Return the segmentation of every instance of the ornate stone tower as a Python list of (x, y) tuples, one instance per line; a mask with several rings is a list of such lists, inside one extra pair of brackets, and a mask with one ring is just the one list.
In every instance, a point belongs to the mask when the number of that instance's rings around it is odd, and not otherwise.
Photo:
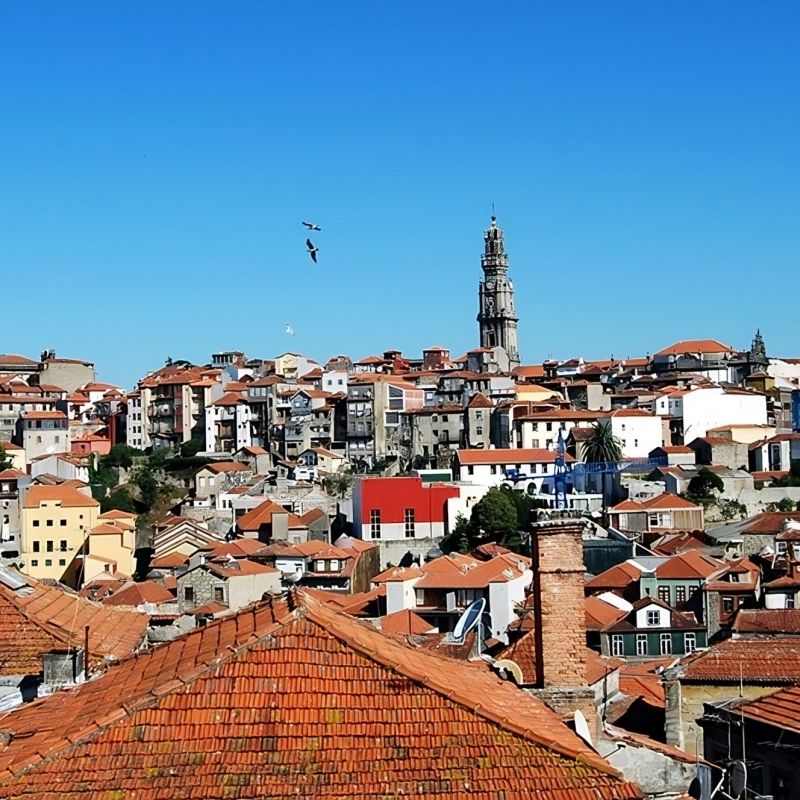
[(520, 363), (517, 338), (518, 319), (516, 313), (513, 283), (508, 277), (508, 257), (505, 251), (503, 231), (497, 226), (496, 217), (492, 215), (490, 227), (484, 233), (484, 253), (481, 259), (481, 264), (484, 274), (479, 286), (479, 310), (478, 319), (480, 331), (480, 343), (482, 347), (501, 346), (507, 351), (512, 368)]

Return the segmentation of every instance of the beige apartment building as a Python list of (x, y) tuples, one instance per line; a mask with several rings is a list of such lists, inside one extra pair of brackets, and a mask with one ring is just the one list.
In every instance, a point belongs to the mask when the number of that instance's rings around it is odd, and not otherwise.
[(90, 530), (97, 525), (100, 504), (88, 494), (69, 485), (44, 486), (34, 485), (26, 491), (22, 507), (20, 531), (21, 535), (20, 557), (23, 563), (22, 571), (33, 578), (58, 580), (76, 587), (78, 576), (77, 557), (82, 555)]

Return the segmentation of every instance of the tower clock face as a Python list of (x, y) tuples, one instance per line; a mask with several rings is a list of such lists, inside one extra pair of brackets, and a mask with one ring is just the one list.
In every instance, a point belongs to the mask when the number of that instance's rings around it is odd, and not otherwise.
[(485, 282), (485, 289), (488, 291), (493, 291), (494, 289), (494, 282), (490, 280)]

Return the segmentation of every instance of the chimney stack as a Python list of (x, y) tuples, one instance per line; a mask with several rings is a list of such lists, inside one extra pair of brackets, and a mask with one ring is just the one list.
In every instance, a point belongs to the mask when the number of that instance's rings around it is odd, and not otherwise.
[(536, 688), (531, 691), (562, 716), (570, 716), (580, 709), (590, 724), (598, 722), (594, 694), (587, 683), (583, 542), (584, 520), (556, 519), (531, 524), (531, 542), (533, 581), (532, 585), (535, 625), (534, 643), (537, 674)]

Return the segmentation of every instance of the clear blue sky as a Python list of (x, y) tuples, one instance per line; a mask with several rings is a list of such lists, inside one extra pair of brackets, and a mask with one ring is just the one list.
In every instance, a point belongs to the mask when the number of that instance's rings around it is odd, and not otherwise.
[[(460, 353), (477, 344), (477, 290), (482, 234), (495, 201), (517, 286), (522, 359), (643, 355), (680, 338), (714, 337), (743, 348), (760, 325), (772, 355), (800, 355), (796, 315), (800, 226), (800, 5), (796, 2), (562, 2), (197, 2), (72, 2), (7, 2), (0, 5), (0, 263), (4, 292), (1, 351), (33, 354), (52, 346), (63, 356), (94, 359), (101, 378), (128, 385), (169, 356), (206, 362), (213, 350), (235, 348), (266, 358), (292, 348), (323, 361), (337, 352), (359, 357), (394, 346), (412, 354), (435, 342)], [(319, 266), (305, 256), (301, 218), (321, 223)]]

